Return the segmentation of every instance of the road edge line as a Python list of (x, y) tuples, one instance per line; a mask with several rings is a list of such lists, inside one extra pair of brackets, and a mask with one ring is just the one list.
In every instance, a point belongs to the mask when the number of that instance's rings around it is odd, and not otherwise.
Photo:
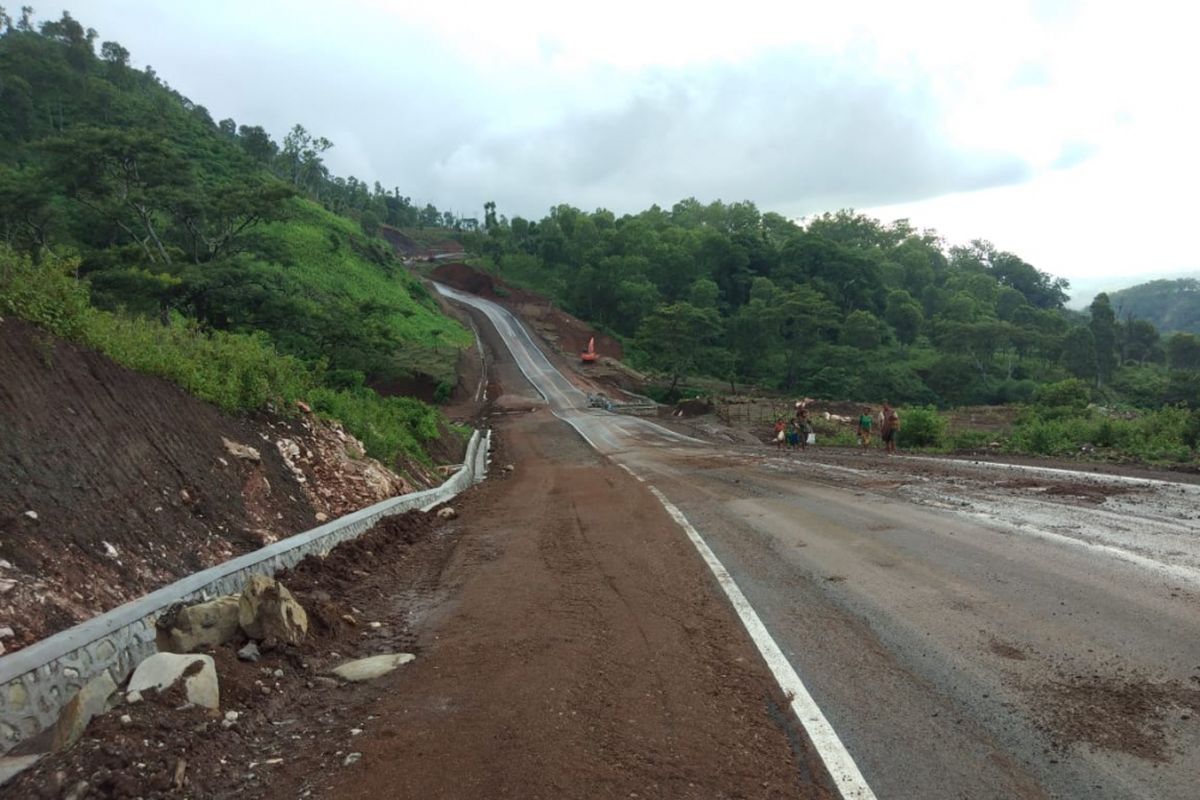
[(852, 757), (792, 666), (732, 577), (685, 515), (655, 486), (647, 486), (668, 513), (685, 532), (704, 560), (728, 598), (779, 686), (791, 700), (791, 708), (812, 742), (844, 800), (877, 800)]

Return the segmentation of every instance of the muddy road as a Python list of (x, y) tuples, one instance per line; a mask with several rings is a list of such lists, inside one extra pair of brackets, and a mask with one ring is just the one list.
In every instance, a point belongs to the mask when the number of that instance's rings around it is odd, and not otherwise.
[(553, 411), (595, 449), (672, 503), (715, 555), (804, 685), (869, 787), (879, 798), (1194, 798), (1200, 775), (1200, 490), (1194, 484), (1030, 467), (816, 449), (795, 453), (697, 442), (687, 431), (583, 408), (583, 396), (544, 356), (520, 324), (495, 303), (452, 293), (495, 326), (521, 370)]

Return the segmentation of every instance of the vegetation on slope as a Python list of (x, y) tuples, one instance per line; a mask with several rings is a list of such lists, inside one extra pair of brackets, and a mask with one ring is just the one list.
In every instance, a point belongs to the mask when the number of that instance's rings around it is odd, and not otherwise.
[(400, 427), (428, 432), (425, 419), (367, 389), (418, 374), (452, 386), (457, 350), (473, 341), (466, 329), (442, 315), (424, 287), (406, 273), (387, 244), (373, 235), (381, 222), (406, 227), (448, 221), (432, 207), (417, 209), (401, 193), (330, 175), (321, 158), (331, 143), (297, 126), (277, 145), (261, 127), (213, 121), (205, 109), (172, 90), (151, 71), (130, 68), (128, 51), (116, 42), (102, 42), (70, 15), (35, 26), (27, 8), (16, 21), (0, 9), (0, 233), (6, 277), (0, 292), (16, 292), (13, 274), (28, 279), (24, 301), (6, 297), (9, 310), (45, 322), (30, 291), (42, 282), (61, 294), (60, 273), (66, 264), (92, 309), (73, 308), (64, 318), (76, 327), (68, 335), (98, 347), (129, 366), (163, 375), (229, 409), (251, 409), (268, 396), (289, 398), (303, 391), (386, 457), (401, 448), (421, 457), (418, 437), (371, 433), (389, 412), (411, 419)]

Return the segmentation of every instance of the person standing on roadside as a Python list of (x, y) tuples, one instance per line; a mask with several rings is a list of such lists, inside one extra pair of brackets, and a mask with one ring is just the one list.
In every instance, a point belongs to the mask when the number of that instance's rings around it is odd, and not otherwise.
[(896, 441), (898, 432), (900, 428), (900, 420), (897, 411), (885, 402), (883, 407), (881, 431), (881, 437), (885, 445), (885, 452), (889, 455), (894, 455), (896, 451)]
[(806, 450), (809, 442), (809, 438), (814, 430), (809, 417), (806, 404), (798, 408), (795, 418), (794, 423), (798, 431), (799, 444), (802, 450)]
[(786, 425), (782, 417), (776, 420), (774, 428), (774, 439), (778, 450), (782, 451), (784, 447), (786, 432)]
[(873, 422), (873, 416), (869, 407), (864, 407), (858, 421), (858, 439), (861, 447), (866, 448), (870, 447)]

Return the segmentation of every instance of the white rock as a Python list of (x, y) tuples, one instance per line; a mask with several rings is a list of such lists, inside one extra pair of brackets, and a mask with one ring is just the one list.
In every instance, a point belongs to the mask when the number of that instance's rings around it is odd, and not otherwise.
[(458, 516), (456, 510), (451, 507), (444, 507), (437, 512), (437, 518), (445, 520), (450, 520), (454, 519)]
[(32, 520), (38, 520), (39, 516), (36, 511), (32, 510), (28, 510), (23, 514), (27, 517)]
[(329, 515), (324, 512), (316, 512), (315, 517), (316, 521), (322, 523), (328, 521)]
[(120, 723), (127, 726), (132, 724), (132, 717), (126, 713), (119, 718)]
[(0, 639), (10, 638), (15, 635), (13, 628), (9, 626), (0, 627)]
[(352, 752), (347, 755), (343, 762), (344, 766), (349, 766), (355, 763), (361, 759), (362, 754), (358, 752)]
[[(129, 692), (143, 692), (149, 689), (165, 689), (183, 679), (186, 697), (192, 704), (214, 709), (219, 707), (219, 686), (213, 657), (206, 655), (180, 655), (169, 653), (158, 653), (142, 661), (135, 670), (129, 682)], [(184, 672), (190, 673), (185, 679)]]
[(261, 460), (261, 455), (258, 450), (250, 446), (234, 442), (222, 436), (222, 442), (227, 452), (232, 456), (239, 459), (250, 461), (256, 463)]
[(232, 722), (236, 722), (239, 717), (239, 712), (234, 710), (230, 710), (225, 713), (224, 718), (227, 721)]
[(345, 681), (356, 682), (371, 680), (391, 672), (400, 666), (415, 660), (415, 655), (407, 653), (397, 653), (395, 654), (383, 654), (347, 662), (333, 669), (331, 673)]
[(141, 692), (137, 691), (131, 691), (126, 694), (126, 702), (129, 704), (136, 704), (142, 701), (142, 696)]

